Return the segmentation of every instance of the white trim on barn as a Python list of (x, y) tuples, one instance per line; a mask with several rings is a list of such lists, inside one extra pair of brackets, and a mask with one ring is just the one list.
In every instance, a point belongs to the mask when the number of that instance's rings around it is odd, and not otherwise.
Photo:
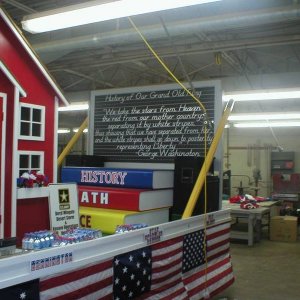
[[(40, 151), (24, 150), (19, 150), (18, 153), (18, 161), (20, 161), (20, 155), (27, 155), (31, 157), (31, 156), (35, 155), (40, 157), (40, 165), (38, 169), (39, 170), (34, 169), (35, 171), (39, 171), (43, 173), (44, 173), (44, 169), (45, 155), (44, 151)], [(29, 171), (27, 167), (25, 172), (32, 171), (32, 166), (29, 167), (31, 167)], [(18, 172), (20, 171), (19, 164), (17, 167)], [(31, 165), (31, 162), (30, 163)]]
[(4, 238), (4, 226), (5, 218), (4, 209), (5, 205), (4, 200), (4, 195), (5, 175), (5, 165), (6, 159), (5, 155), (6, 141), (6, 112), (7, 98), (7, 94), (3, 93), (0, 93), (0, 97), (1, 97), (3, 102), (2, 107), (3, 108), (2, 112), (3, 116), (2, 119), (2, 124), (1, 151), (1, 171), (0, 169), (1, 175), (0, 174), (1, 179), (0, 202), (1, 213), (0, 234), (0, 238)]
[(26, 92), (18, 82), (11, 72), (8, 69), (2, 61), (0, 59), (0, 68), (4, 73), (9, 80), (13, 85), (13, 86), (17, 87), (17, 88), (22, 96), (22, 97), (26, 97), (27, 95), (27, 93)]
[(33, 49), (29, 46), (29, 44), (21, 32), (21, 30), (14, 23), (4, 11), (0, 8), (0, 15), (1, 15), (3, 19), (10, 28), (15, 35), (16, 37), (25, 49), (47, 80), (51, 86), (57, 94), (64, 105), (69, 105), (68, 101), (66, 99), (59, 88), (42, 63), (41, 63)]
[(11, 180), (11, 236), (16, 236), (17, 204), (17, 199), (16, 201), (17, 195), (17, 173), (19, 161), (18, 154), (18, 143), (19, 121), (19, 92), (17, 88), (18, 87), (15, 87), (14, 98), (14, 123), (12, 135), (13, 136), (12, 155), (12, 176), (10, 180)]
[[(19, 139), (26, 140), (44, 141), (45, 139), (45, 117), (46, 111), (45, 106), (38, 105), (30, 103), (26, 103), (20, 102), (20, 114), (18, 119), (20, 120), (21, 124), (19, 125), (21, 130), (19, 132)], [(22, 107), (25, 107), (31, 110), (31, 112), (30, 116), (31, 116), (30, 120), (26, 121), (22, 120)], [(21, 134), (22, 128), (22, 123), (25, 122), (30, 125), (29, 135), (23, 135)], [(41, 118), (40, 122), (34, 122), (33, 119), (33, 110), (39, 110), (41, 114)], [(34, 136), (32, 130), (33, 132), (32, 127), (34, 123), (38, 124), (40, 127), (40, 136)]]
[(57, 97), (55, 97), (54, 114), (54, 126), (53, 137), (54, 141), (53, 150), (53, 183), (56, 183), (57, 181), (57, 166), (58, 148), (58, 110), (59, 102)]

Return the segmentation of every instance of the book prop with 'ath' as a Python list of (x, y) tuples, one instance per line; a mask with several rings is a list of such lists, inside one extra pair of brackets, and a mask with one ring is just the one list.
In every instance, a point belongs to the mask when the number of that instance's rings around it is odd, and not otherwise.
[(107, 187), (85, 186), (78, 186), (78, 191), (79, 205), (83, 207), (103, 208), (112, 209), (136, 211), (142, 211), (166, 207), (171, 207), (173, 204), (173, 189), (164, 189), (152, 190), (119, 188)]

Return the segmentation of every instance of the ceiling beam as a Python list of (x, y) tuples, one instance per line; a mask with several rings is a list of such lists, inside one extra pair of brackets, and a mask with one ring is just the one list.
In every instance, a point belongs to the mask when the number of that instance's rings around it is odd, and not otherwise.
[(110, 83), (105, 81), (99, 80), (97, 78), (90, 76), (84, 74), (80, 72), (68, 69), (57, 69), (55, 70), (51, 70), (51, 73), (58, 72), (64, 72), (75, 75), (76, 76), (86, 79), (92, 82), (96, 82), (101, 84), (105, 86), (107, 86), (112, 88), (115, 86)]
[[(226, 51), (243, 49), (260, 48), (278, 45), (291, 45), (300, 43), (300, 35), (294, 35), (292, 36), (268, 37), (263, 38), (245, 39), (226, 41), (208, 42), (201, 44), (191, 45), (188, 47), (184, 46), (176, 47), (181, 56), (201, 55), (207, 53), (214, 53), (218, 51)], [(68, 58), (51, 63), (48, 67), (50, 71), (59, 67), (62, 65), (67, 69), (73, 67), (77, 69), (82, 69), (86, 68), (88, 69), (101, 67), (111, 65), (129, 63), (140, 61), (152, 60), (156, 58), (149, 54), (148, 50), (140, 49), (135, 52), (132, 50), (127, 51), (123, 48), (124, 55), (120, 56), (116, 55), (112, 57), (95, 61), (91, 64), (84, 60), (86, 57), (85, 52), (82, 52), (83, 57), (82, 61), (78, 55), (76, 62), (76, 66), (74, 66), (74, 57), (69, 56), (70, 63), (68, 63)], [(160, 57), (164, 59), (177, 56), (171, 47), (165, 47), (159, 48), (155, 47)], [(229, 61), (228, 56), (227, 57), (227, 61)]]
[(23, 11), (27, 13), (36, 13), (37, 11), (19, 2), (15, 0), (2, 0), (2, 2), (4, 2)]

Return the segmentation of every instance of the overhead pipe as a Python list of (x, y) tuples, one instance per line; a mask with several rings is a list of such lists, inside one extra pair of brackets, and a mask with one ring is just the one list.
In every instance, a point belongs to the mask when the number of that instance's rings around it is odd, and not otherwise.
[(230, 100), (227, 104), (224, 111), (213, 139), (208, 152), (206, 156), (195, 184), (185, 209), (181, 218), (184, 219), (192, 216), (196, 203), (201, 191), (205, 181), (207, 173), (211, 165), (216, 151), (220, 140), (221, 140), (222, 134), (229, 116), (232, 110), (234, 105), (234, 101)]

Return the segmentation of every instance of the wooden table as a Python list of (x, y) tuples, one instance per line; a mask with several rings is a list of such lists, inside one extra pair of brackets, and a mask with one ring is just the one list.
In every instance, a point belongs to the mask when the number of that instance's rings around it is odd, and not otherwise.
[[(267, 201), (269, 202), (273, 202), (275, 203), (269, 203), (264, 206), (259, 203), (260, 207), (253, 209), (244, 209), (240, 208), (240, 204), (232, 204), (227, 201), (222, 201), (222, 209), (231, 209), (231, 218), (238, 218), (236, 219), (242, 218), (247, 220), (247, 232), (231, 230), (231, 238), (236, 239), (246, 239), (248, 242), (248, 246), (252, 246), (254, 243), (255, 236), (257, 241), (260, 241), (261, 237), (261, 229), (262, 221), (263, 217), (267, 216), (269, 221), (270, 217), (270, 206), (275, 205), (276, 201)], [(266, 203), (268, 202), (263, 202)]]
[(258, 205), (261, 207), (266, 207), (271, 208), (271, 207), (276, 205), (282, 202), (281, 200), (276, 200), (274, 201), (268, 201), (258, 202)]

